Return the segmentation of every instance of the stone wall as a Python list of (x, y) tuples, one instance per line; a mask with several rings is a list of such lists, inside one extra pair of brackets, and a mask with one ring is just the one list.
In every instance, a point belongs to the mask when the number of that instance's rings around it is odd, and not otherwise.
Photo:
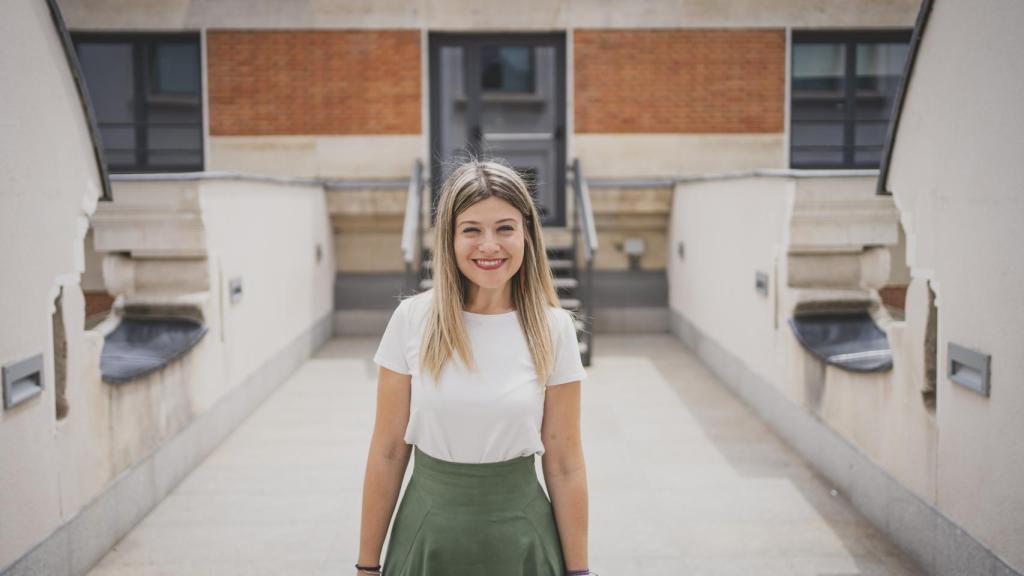
[[(908, 87), (885, 186), (894, 196), (906, 236), (906, 261), (912, 276), (907, 296), (908, 322), (914, 309), (924, 323), (931, 298), (938, 318), (932, 360), (937, 368), (935, 387), (935, 420), (939, 431), (935, 467), (935, 506), (1020, 573), (1024, 570), (1024, 495), (1020, 479), (1024, 477), (1024, 388), (1020, 386), (1024, 369), (1024, 301), (1020, 296), (1024, 275), (1019, 247), (1024, 243), (1024, 196), (1019, 192), (1024, 184), (1024, 116), (1016, 111), (1024, 97), (1024, 41), (1015, 26), (1024, 16), (1024, 4), (1003, 0), (979, 4), (934, 1)], [(949, 349), (955, 344), (988, 356), (991, 369), (989, 393), (984, 396), (954, 381), (949, 374)], [(923, 374), (927, 367), (922, 353), (915, 360), (914, 370)], [(968, 107), (967, 102), (985, 103)]]
[(105, 408), (81, 390), (88, 384), (77, 380), (81, 371), (95, 371), (103, 338), (83, 328), (85, 306), (80, 279), (85, 267), (85, 238), (102, 189), (101, 176), (93, 151), (87, 122), (59, 36), (45, 1), (13, 0), (4, 4), (0, 27), (0, 69), (7, 78), (0, 114), (0, 261), (0, 315), (5, 327), (0, 332), (0, 365), (7, 366), (33, 358), (41, 358), (40, 392), (19, 404), (0, 411), (0, 570), (14, 561), (76, 513), (90, 498), (107, 471), (85, 463), (98, 449), (91, 424), (94, 409)]

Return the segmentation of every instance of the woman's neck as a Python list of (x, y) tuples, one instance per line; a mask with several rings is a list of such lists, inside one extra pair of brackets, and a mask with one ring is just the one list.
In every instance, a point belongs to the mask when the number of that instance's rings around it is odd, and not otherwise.
[(500, 288), (490, 289), (484, 288), (471, 284), (469, 288), (467, 296), (466, 311), (481, 314), (495, 314), (507, 312), (515, 309), (512, 298), (511, 284), (507, 283)]

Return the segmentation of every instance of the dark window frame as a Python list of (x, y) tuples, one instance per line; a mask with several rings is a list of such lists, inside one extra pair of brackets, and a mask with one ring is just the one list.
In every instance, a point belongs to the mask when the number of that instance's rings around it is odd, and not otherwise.
[[(855, 163), (855, 134), (857, 114), (857, 70), (856, 66), (857, 46), (862, 45), (884, 43), (906, 43), (909, 47), (913, 29), (888, 29), (884, 30), (793, 30), (791, 39), (789, 87), (790, 116), (789, 121), (789, 159), (790, 169), (879, 169), (879, 163)], [(845, 57), (843, 135), (843, 162), (830, 164), (820, 163), (798, 163), (793, 161), (795, 148), (814, 149), (834, 148), (834, 146), (799, 145), (793, 141), (795, 117), (793, 111), (795, 102), (793, 69), (797, 46), (810, 44), (841, 44), (845, 46)], [(894, 106), (888, 117), (889, 124), (894, 120), (895, 100), (894, 96)], [(879, 150), (884, 152), (884, 140)]]
[[(199, 32), (164, 32), (142, 33), (72, 32), (71, 37), (77, 54), (79, 44), (127, 44), (132, 47), (134, 107), (132, 122), (103, 122), (97, 119), (98, 128), (128, 124), (135, 127), (134, 164), (113, 165), (110, 154), (106, 154), (109, 173), (158, 173), (203, 171), (205, 167), (205, 128), (204, 89), (202, 65), (202, 40)], [(151, 48), (161, 42), (195, 43), (196, 51), (196, 69), (198, 73), (198, 118), (192, 122), (155, 122), (146, 120), (149, 114), (147, 98), (137, 96), (147, 94), (151, 77), (150, 64), (146, 55), (152, 53)], [(148, 145), (148, 130), (149, 126), (166, 127), (196, 127), (199, 133), (199, 148), (186, 150), (190, 152), (198, 152), (199, 162), (194, 164), (169, 164), (151, 165), (149, 158), (151, 149)], [(125, 152), (129, 149), (118, 149)], [(110, 149), (104, 146), (105, 151)]]

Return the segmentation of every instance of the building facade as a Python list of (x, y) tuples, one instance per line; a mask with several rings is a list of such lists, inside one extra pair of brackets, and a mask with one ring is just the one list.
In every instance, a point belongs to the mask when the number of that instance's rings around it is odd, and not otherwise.
[[(541, 2), (528, 4), (444, 2), (370, 3), (172, 2), (133, 6), (101, 1), (61, 2), (87, 74), (94, 68), (104, 87), (96, 91), (100, 120), (114, 172), (220, 171), (328, 181), (338, 273), (352, 284), (393, 286), (404, 265), (397, 246), (410, 167), (421, 159), (436, 191), (448, 165), (467, 151), (505, 157), (533, 181), (552, 244), (564, 242), (557, 231), (572, 225), (574, 207), (563, 167), (578, 158), (591, 189), (601, 244), (596, 263), (599, 272), (646, 272), (646, 290), (657, 295), (659, 311), (667, 306), (664, 277), (671, 180), (681, 176), (763, 169), (876, 169), (918, 1), (878, 2), (649, 2), (628, 8), (593, 2)], [(390, 309), (391, 301), (361, 299), (339, 282), (339, 307)], [(177, 83), (174, 103), (166, 90), (148, 99), (131, 97), (156, 82)], [(628, 306), (619, 289), (597, 293), (610, 309)], [(642, 254), (632, 259), (625, 250), (643, 244)], [(610, 273), (606, 286), (623, 284), (622, 278)]]
[[(595, 257), (595, 331), (673, 331), (930, 574), (1010, 574), (1024, 570), (1019, 438), (1021, 403), (1010, 382), (1019, 306), (1013, 305), (1010, 239), (1024, 211), (1009, 191), (1022, 180), (1009, 157), (1020, 152), (1019, 130), (999, 118), (1021, 95), (1012, 22), (1013, 2), (955, 3), (793, 0), (714, 2), (376, 2), (192, 0), (128, 3), (111, 0), (57, 0), (91, 105), (103, 165), (97, 165), (70, 65), (59, 55), (60, 36), (42, 2), (18, 0), (3, 21), (5, 68), (26, 79), (2, 113), (28, 137), (5, 136), (4, 232), (25, 241), (1, 248), (6, 262), (38, 271), (30, 284), (3, 279), (4, 303), (25, 337), (0, 339), (3, 366), (38, 357), (46, 385), (36, 396), (0, 413), (0, 570), (21, 574), (58, 561), (53, 573), (81, 574), (330, 332), (374, 334), (383, 326), (403, 285), (410, 189), (425, 207), (413, 216), (429, 246), (431, 200), (452, 163), (472, 152), (506, 158), (531, 181), (550, 246), (573, 247), (581, 212), (573, 185), (586, 181), (600, 247)], [(103, 382), (99, 350), (119, 320), (148, 310), (200, 317), (208, 332), (187, 357), (138, 381), (146, 397)], [(854, 372), (813, 355), (792, 322), (854, 311), (883, 334), (888, 356), (889, 368)], [(992, 363), (987, 397), (957, 383), (947, 363), (969, 366), (980, 354)], [(953, 104), (972, 99), (987, 81), (988, 113), (976, 118)], [(914, 28), (920, 37), (915, 75), (900, 104), (900, 82), (914, 57)], [(19, 182), (40, 181), (58, 195), (14, 195)], [(50, 234), (28, 224), (45, 214), (61, 214)], [(32, 129), (24, 122), (41, 103), (53, 113)], [(67, 170), (47, 170), (49, 156), (68, 158)], [(991, 63), (993, 75), (966, 65), (974, 58)], [(103, 198), (103, 167), (111, 173), (109, 201)], [(114, 518), (95, 534), (86, 529), (100, 518)], [(944, 61), (959, 65), (956, 79), (942, 71)], [(974, 38), (991, 36), (1000, 41), (985, 49)]]

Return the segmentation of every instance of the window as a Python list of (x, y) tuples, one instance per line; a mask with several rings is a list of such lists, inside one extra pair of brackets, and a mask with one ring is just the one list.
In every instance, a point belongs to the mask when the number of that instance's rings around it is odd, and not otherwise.
[(909, 49), (910, 31), (891, 32), (794, 32), (791, 69), (791, 99), (790, 156), (792, 168), (879, 168), (898, 85)]
[(112, 172), (156, 172), (195, 171), (203, 169), (202, 99), (199, 38), (197, 34), (154, 34), (150, 35), (74, 34), (73, 39), (95, 114), (108, 168)]
[(483, 91), (496, 92), (529, 93), (534, 92), (534, 52), (532, 46), (507, 46), (485, 45), (480, 49), (482, 84)]

